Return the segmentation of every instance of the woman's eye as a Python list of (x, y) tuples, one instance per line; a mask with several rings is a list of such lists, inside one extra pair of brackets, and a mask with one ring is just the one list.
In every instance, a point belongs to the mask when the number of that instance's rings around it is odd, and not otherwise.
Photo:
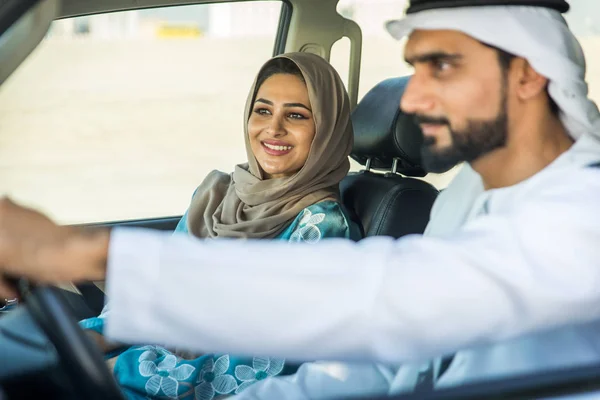
[(290, 118), (295, 119), (305, 119), (307, 118), (303, 115), (298, 113), (291, 113), (289, 114)]
[(255, 113), (261, 115), (268, 115), (270, 114), (269, 110), (263, 108), (259, 108), (254, 110)]

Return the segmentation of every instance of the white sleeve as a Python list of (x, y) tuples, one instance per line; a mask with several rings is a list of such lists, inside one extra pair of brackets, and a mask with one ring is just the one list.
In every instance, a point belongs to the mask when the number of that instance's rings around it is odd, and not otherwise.
[(564, 324), (584, 322), (600, 317), (600, 219), (598, 174), (586, 181), (560, 190), (561, 184), (525, 204), (513, 212), (477, 218), (454, 237), (443, 239), (412, 236), (397, 240), (374, 238), (357, 242), (332, 239), (311, 245), (291, 244), (273, 241), (214, 240), (206, 241), (143, 230), (115, 229), (111, 239), (107, 287), (114, 306), (107, 320), (107, 335), (118, 341), (160, 343), (202, 351), (278, 356), (293, 360), (350, 360), (395, 363), (417, 360)]
[(303, 364), (294, 375), (270, 378), (253, 385), (235, 397), (239, 400), (266, 400), (270, 399), (287, 400), (313, 400), (339, 398), (347, 396), (357, 397), (362, 396), (375, 396), (387, 393), (394, 377), (395, 369), (376, 364), (352, 363), (313, 362)]

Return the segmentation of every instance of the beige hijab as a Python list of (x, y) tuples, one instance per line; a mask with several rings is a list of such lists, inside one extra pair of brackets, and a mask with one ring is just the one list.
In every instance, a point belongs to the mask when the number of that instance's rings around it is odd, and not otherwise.
[(249, 94), (244, 113), (244, 132), (248, 163), (236, 166), (232, 175), (216, 171), (211, 172), (198, 188), (190, 206), (187, 221), (189, 232), (200, 238), (273, 238), (282, 232), (304, 208), (327, 199), (338, 200), (339, 196), (338, 184), (346, 175), (349, 169), (349, 156), (353, 143), (353, 132), (350, 117), (350, 102), (342, 81), (333, 67), (321, 57), (307, 53), (291, 53), (278, 56), (289, 59), (297, 65), (303, 76), (307, 87), (316, 129), (315, 136), (306, 162), (302, 169), (292, 176), (273, 179), (262, 179), (262, 171), (251, 149), (248, 133), (248, 121), (256, 92), (257, 75)]

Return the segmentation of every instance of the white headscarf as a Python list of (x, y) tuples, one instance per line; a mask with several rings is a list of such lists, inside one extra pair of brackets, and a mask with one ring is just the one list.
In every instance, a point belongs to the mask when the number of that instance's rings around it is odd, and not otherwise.
[(482, 42), (526, 59), (536, 71), (549, 80), (548, 92), (560, 109), (560, 117), (570, 135), (576, 140), (588, 132), (600, 138), (600, 113), (595, 103), (588, 98), (588, 86), (585, 80), (586, 66), (582, 48), (559, 12), (548, 8), (527, 6), (475, 6), (426, 10), (411, 14), (400, 20), (389, 21), (386, 26), (391, 35), (397, 39), (407, 36), (415, 29), (430, 30), (448, 29), (462, 32)]

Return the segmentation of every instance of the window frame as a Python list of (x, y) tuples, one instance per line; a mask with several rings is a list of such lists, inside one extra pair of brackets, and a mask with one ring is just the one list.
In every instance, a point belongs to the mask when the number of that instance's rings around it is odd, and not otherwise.
[(280, 0), (282, 4), (277, 30), (274, 45), (273, 52), (273, 56), (276, 56), (285, 52), (285, 49), (293, 12), (293, 4), (288, 0)]
[[(107, 9), (100, 11), (94, 10), (93, 2), (87, 3), (81, 1), (82, 12), (74, 13), (67, 6), (54, 21), (97, 15), (162, 8), (210, 5), (218, 4), (251, 3), (253, 1), (245, 0), (205, 1), (197, 0), (182, 0), (175, 2), (164, 0), (153, 0), (150, 5), (128, 7), (116, 6), (116, 3), (124, 3), (118, 0), (104, 6)], [(173, 230), (179, 221), (182, 215), (172, 215), (150, 216), (142, 218), (133, 217), (129, 219), (112, 219), (97, 221), (87, 221), (75, 223), (69, 223), (70, 226), (91, 227), (97, 226), (112, 227), (122, 226), (148, 228), (163, 230)], [(275, 3), (280, 3), (281, 7), (273, 44), (273, 56), (284, 53), (286, 45), (294, 7), (290, 0), (264, 0)], [(32, 5), (38, 0), (25, 0), (14, 3), (19, 7), (13, 7), (1, 16), (6, 16), (6, 20), (13, 20), (16, 14), (26, 11)], [(86, 8), (91, 10), (85, 13)], [(0, 23), (5, 20), (0, 19)]]

